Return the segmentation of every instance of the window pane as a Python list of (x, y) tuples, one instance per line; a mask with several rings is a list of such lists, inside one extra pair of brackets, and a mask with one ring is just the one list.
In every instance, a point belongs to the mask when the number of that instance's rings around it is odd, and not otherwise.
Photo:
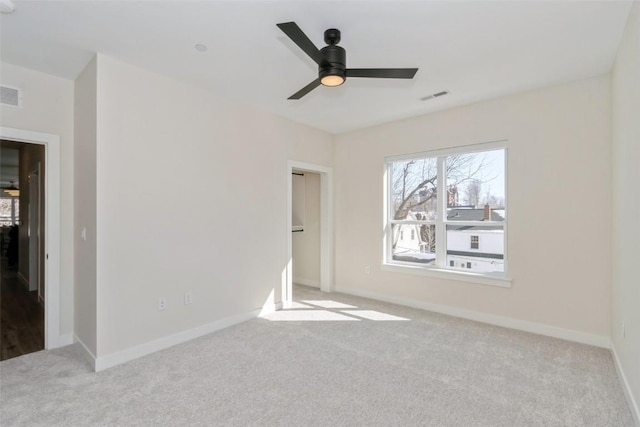
[(492, 226), (467, 226), (447, 225), (446, 229), (447, 241), (447, 260), (446, 265), (456, 269), (463, 269), (468, 271), (481, 272), (504, 272), (504, 229), (502, 225)]
[(436, 240), (435, 224), (392, 224), (392, 259), (398, 261), (413, 262), (423, 264), (431, 264), (435, 262), (435, 246)]
[(12, 226), (12, 203), (11, 198), (0, 198), (0, 226)]
[(407, 219), (432, 221), (436, 219), (437, 173), (437, 158), (426, 158), (407, 161), (393, 162), (391, 168), (391, 187), (390, 192), (391, 218), (396, 220)]
[[(466, 212), (467, 215), (476, 214), (466, 220), (500, 220), (505, 218), (505, 153), (504, 149), (495, 150), (473, 153), (453, 155), (447, 156), (446, 163), (447, 207), (452, 208), (458, 207), (478, 210), (475, 212)], [(482, 210), (488, 204), (492, 212), (496, 214), (501, 218), (492, 215), (485, 216)], [(452, 212), (448, 212), (448, 218)]]
[(11, 198), (0, 198), (0, 215), (5, 216), (11, 216), (11, 208), (12, 210), (11, 203)]

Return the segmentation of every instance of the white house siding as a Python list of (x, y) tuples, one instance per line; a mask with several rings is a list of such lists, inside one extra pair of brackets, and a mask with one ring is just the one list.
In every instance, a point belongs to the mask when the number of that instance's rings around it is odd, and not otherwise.
[[(504, 230), (464, 229), (466, 230), (447, 230), (447, 267), (484, 272), (504, 271), (504, 259), (491, 257), (486, 255), (504, 255)], [(471, 249), (471, 236), (478, 236), (478, 249)], [(449, 254), (453, 251), (465, 252), (465, 254)]]

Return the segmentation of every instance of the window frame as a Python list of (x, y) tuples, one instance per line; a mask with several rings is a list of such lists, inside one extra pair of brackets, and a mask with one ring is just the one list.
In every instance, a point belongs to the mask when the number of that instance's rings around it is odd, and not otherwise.
[[(508, 254), (508, 155), (507, 140), (502, 140), (478, 144), (459, 146), (449, 148), (385, 157), (384, 162), (385, 177), (384, 182), (384, 237), (382, 270), (427, 276), (445, 278), (461, 281), (504, 287), (511, 287), (511, 281), (509, 277)], [(446, 243), (446, 225), (464, 225), (459, 221), (447, 221), (446, 216), (447, 209), (446, 180), (446, 157), (458, 154), (469, 154), (500, 149), (504, 151), (505, 201), (504, 205), (505, 217), (504, 221), (482, 221), (481, 224), (486, 226), (499, 225), (503, 228), (503, 261), (504, 265), (503, 272), (474, 272), (457, 270), (449, 266), (447, 262)], [(436, 220), (393, 220), (392, 201), (391, 202), (393, 184), (392, 167), (393, 163), (408, 160), (425, 158), (436, 158), (438, 167), (437, 174), (437, 205)], [(436, 257), (433, 265), (428, 264), (422, 265), (414, 262), (393, 260), (392, 243), (393, 239), (392, 232), (393, 224), (435, 224), (436, 230)], [(480, 225), (475, 221), (470, 224)]]
[(474, 249), (478, 250), (480, 249), (479, 240), (479, 235), (470, 235), (470, 249)]

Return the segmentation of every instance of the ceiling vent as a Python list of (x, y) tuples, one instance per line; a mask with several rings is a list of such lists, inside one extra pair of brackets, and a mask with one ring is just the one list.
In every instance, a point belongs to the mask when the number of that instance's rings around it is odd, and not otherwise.
[(22, 107), (22, 92), (20, 89), (2, 85), (0, 88), (0, 104), (19, 108)]
[(436, 93), (420, 98), (420, 100), (424, 101), (436, 98), (449, 94), (449, 91), (443, 91)]

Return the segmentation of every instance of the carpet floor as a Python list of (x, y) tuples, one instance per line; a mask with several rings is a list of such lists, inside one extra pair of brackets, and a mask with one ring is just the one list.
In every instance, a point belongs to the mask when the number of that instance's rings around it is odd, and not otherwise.
[(634, 426), (609, 350), (502, 328), (409, 308), (341, 294), (324, 294), (314, 289), (296, 286), (294, 307), (234, 326), (96, 374), (92, 372), (76, 345), (27, 355), (0, 362), (0, 426), (163, 425), (218, 426), (546, 426)]

